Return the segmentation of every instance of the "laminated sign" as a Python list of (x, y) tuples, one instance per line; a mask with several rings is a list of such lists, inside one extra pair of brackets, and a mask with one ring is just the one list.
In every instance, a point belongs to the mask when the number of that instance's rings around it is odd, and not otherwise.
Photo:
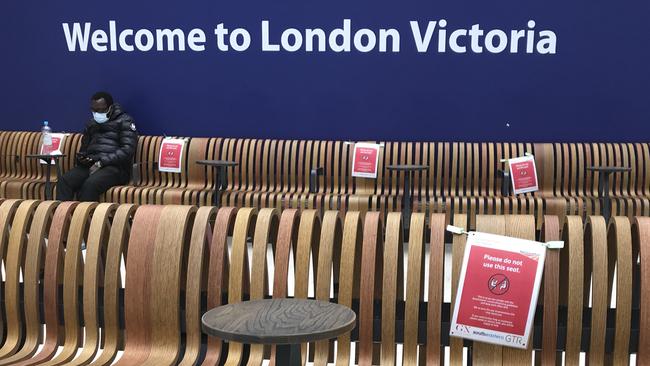
[(483, 342), (518, 348), (527, 348), (537, 302), (545, 257), (546, 244), (539, 242), (483, 233), (470, 232), (465, 250), (449, 335)]
[(510, 171), (514, 195), (518, 194), (536, 191), (538, 190), (538, 181), (536, 171), (534, 156), (530, 155), (512, 159), (509, 160)]
[(181, 139), (165, 139), (162, 143), (159, 155), (159, 171), (164, 172), (180, 173), (182, 169), (181, 168), (182, 157), (184, 149), (185, 140)]
[[(61, 150), (66, 135), (63, 133), (54, 133), (50, 135), (52, 141), (51, 145), (41, 145), (40, 155), (57, 155), (62, 153)], [(46, 160), (40, 160), (40, 164), (47, 164)]]
[(361, 143), (356, 143), (354, 149), (352, 171), (352, 177), (375, 178), (377, 177), (377, 173), (378, 159), (380, 146), (379, 144)]

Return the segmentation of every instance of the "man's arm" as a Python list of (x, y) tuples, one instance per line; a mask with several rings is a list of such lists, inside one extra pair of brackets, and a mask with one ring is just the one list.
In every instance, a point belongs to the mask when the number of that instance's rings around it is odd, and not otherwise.
[(102, 166), (118, 165), (130, 162), (133, 156), (137, 146), (138, 136), (135, 126), (131, 118), (125, 118), (120, 124), (120, 142), (119, 140), (120, 147), (113, 152), (104, 155), (100, 160)]

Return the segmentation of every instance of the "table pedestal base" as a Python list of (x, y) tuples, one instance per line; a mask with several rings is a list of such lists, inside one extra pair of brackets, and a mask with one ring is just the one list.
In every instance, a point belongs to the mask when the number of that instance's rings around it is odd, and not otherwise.
[(294, 344), (290, 345), (276, 345), (276, 365), (300, 366), (302, 364), (301, 355), (301, 344)]

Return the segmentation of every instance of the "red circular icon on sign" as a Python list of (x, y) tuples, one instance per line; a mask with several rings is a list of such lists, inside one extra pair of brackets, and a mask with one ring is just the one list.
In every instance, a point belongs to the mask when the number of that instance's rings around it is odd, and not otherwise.
[(488, 288), (490, 292), (496, 295), (502, 295), (506, 293), (509, 289), (510, 284), (509, 280), (505, 275), (501, 274), (492, 275), (488, 281)]
[(527, 175), (527, 171), (526, 170), (522, 170), (520, 174), (522, 176), (526, 176)]

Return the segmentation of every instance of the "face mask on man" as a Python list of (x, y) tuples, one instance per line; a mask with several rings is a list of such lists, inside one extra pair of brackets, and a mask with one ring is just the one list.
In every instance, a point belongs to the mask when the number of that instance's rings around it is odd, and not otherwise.
[(110, 111), (110, 107), (109, 110), (105, 113), (92, 112), (93, 117), (96, 122), (100, 124), (107, 122), (109, 119), (108, 114), (109, 116)]

